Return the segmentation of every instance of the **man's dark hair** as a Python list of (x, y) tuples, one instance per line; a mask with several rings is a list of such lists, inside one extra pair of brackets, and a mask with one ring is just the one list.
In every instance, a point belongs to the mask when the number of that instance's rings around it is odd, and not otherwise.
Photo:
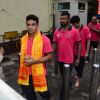
[(74, 24), (75, 23), (79, 23), (80, 21), (80, 20), (79, 16), (75, 15), (77, 16), (73, 16), (70, 21), (70, 23)]
[(61, 16), (66, 16), (70, 17), (70, 14), (67, 12), (63, 12), (62, 11)]
[(37, 25), (39, 22), (39, 18), (35, 15), (31, 14), (26, 17), (26, 22), (30, 20), (36, 21)]

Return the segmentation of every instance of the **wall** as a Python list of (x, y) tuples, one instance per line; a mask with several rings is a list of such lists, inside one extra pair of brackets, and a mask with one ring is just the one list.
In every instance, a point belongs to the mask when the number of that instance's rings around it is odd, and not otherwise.
[[(71, 16), (75, 15), (79, 15), (81, 20), (81, 23), (85, 25), (87, 24), (87, 15), (88, 5), (87, 0), (55, 0), (55, 23), (56, 27), (59, 27), (60, 26), (59, 21), (60, 15), (60, 11), (58, 9), (58, 3), (65, 2), (70, 2), (70, 10), (67, 10), (70, 14)], [(85, 11), (79, 11), (78, 8), (78, 2), (85, 3), (86, 7), (85, 6)], [(66, 11), (66, 10), (62, 10), (65, 11)]]
[(25, 19), (28, 14), (37, 14), (35, 15), (39, 16), (40, 20), (40, 27), (42, 31), (48, 31), (50, 28), (52, 24), (52, 0), (0, 0), (0, 35), (4, 33), (6, 31), (17, 31), (21, 32), (22, 30), (26, 28), (25, 23)]

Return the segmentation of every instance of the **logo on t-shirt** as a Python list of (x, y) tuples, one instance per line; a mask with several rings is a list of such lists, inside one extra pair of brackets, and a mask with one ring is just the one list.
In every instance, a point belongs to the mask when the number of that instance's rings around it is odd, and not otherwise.
[(58, 37), (61, 35), (57, 34), (57, 38)]
[(61, 37), (61, 35), (59, 34), (57, 34), (57, 39), (60, 39)]

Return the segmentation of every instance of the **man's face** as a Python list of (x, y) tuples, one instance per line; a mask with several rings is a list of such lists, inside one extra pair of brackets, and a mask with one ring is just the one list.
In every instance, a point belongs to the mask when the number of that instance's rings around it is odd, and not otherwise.
[(29, 34), (32, 34), (37, 32), (38, 28), (38, 24), (35, 22), (37, 21), (29, 20), (26, 22), (27, 29)]
[(97, 22), (97, 17), (94, 16), (92, 19), (92, 21), (95, 25)]
[(60, 19), (60, 23), (61, 27), (66, 27), (69, 23), (70, 17), (66, 15), (65, 16), (61, 16)]

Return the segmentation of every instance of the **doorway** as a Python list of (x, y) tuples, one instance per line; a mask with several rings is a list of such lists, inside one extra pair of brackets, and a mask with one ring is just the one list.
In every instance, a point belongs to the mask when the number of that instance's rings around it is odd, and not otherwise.
[(91, 20), (93, 15), (94, 16), (97, 15), (98, 11), (98, 0), (93, 0), (89, 2), (88, 3), (88, 24)]

